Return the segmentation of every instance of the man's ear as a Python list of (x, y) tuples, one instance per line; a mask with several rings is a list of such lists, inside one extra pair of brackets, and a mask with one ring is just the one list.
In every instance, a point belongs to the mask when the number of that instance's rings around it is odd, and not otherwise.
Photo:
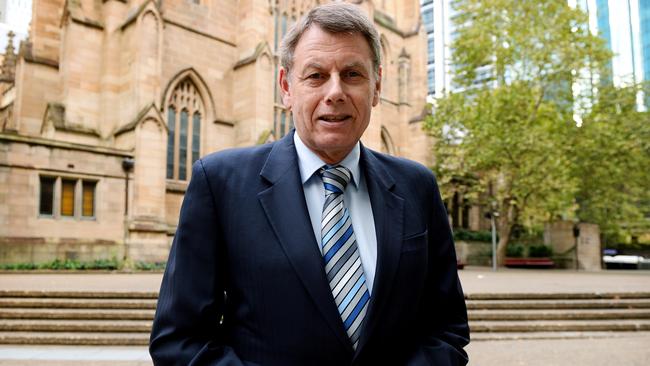
[(375, 80), (375, 81), (372, 104), (373, 107), (377, 105), (378, 104), (380, 99), (381, 89), (382, 74), (383, 70), (380, 64), (377, 75), (377, 80)]
[(282, 66), (279, 71), (279, 78), (278, 82), (279, 82), (282, 100), (283, 104), (287, 109), (291, 110), (291, 97), (289, 85), (289, 76), (287, 71)]

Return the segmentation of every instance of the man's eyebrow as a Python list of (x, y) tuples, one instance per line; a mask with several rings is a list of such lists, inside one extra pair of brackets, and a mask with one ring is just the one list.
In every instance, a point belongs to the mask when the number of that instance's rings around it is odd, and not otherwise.
[(360, 68), (364, 69), (367, 67), (361, 62), (352, 62), (347, 64), (346, 65), (345, 63), (344, 68), (348, 69), (353, 68), (355, 69)]
[(303, 71), (310, 69), (321, 69), (324, 67), (320, 64), (315, 62), (311, 62), (311, 63), (306, 64), (301, 71), (305, 72)]

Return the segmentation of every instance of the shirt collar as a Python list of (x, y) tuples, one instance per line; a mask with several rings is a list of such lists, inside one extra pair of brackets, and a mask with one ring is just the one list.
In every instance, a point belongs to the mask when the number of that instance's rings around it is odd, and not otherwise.
[[(327, 164), (321, 160), (318, 156), (303, 143), (296, 130), (294, 134), (294, 143), (297, 152), (299, 168), (301, 176), (302, 184), (304, 184), (322, 167)], [(351, 180), (357, 189), (359, 185), (360, 169), (359, 165), (360, 153), (360, 144), (358, 141), (350, 152), (338, 165), (341, 165), (350, 170), (352, 176)]]

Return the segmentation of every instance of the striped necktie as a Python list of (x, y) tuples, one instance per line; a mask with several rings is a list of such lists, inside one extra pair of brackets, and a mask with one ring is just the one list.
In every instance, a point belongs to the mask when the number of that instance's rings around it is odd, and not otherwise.
[(325, 189), (325, 201), (321, 221), (322, 249), (327, 277), (333, 296), (347, 333), (356, 349), (361, 331), (361, 327), (368, 305), (370, 297), (349, 213), (343, 202), (344, 190), (351, 177), (350, 171), (342, 166), (321, 168), (321, 174)]

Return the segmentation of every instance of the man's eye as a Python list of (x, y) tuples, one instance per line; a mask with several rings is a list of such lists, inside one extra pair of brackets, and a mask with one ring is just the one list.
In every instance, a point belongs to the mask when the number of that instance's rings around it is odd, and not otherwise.
[(308, 79), (313, 79), (318, 80), (316, 79), (320, 79), (324, 76), (320, 73), (312, 73), (307, 76)]
[(347, 77), (350, 78), (357, 78), (362, 76), (362, 74), (360, 72), (356, 71), (348, 71), (346, 74)]

